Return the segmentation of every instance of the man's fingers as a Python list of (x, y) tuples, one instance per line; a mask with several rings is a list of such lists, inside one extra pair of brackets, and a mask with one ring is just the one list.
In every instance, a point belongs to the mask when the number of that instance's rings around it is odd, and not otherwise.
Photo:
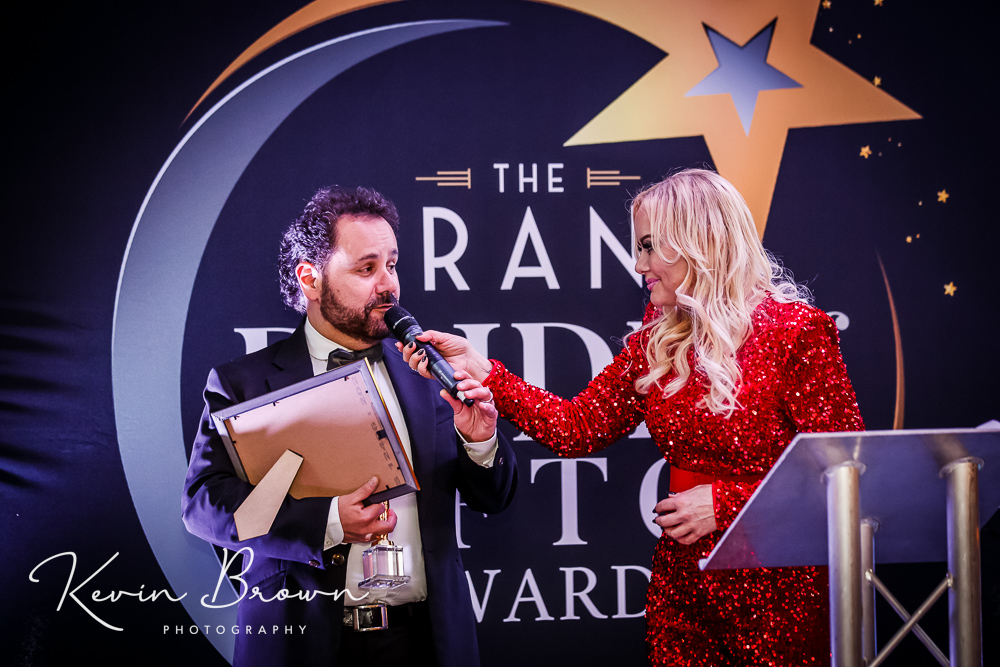
[(372, 532), (375, 534), (389, 534), (395, 529), (396, 521), (377, 521), (372, 527)]
[(459, 381), (456, 386), (468, 398), (486, 403), (492, 403), (493, 399), (493, 395), (492, 391), (473, 378), (468, 372), (461, 370), (457, 370), (454, 374), (454, 378)]
[(471, 378), (467, 372), (463, 371), (456, 371), (454, 376), (457, 381), (458, 390), (467, 391), (482, 389), (486, 391), (483, 393), (490, 393), (489, 389), (476, 380)]
[(468, 397), (486, 404), (493, 404), (493, 394), (488, 388), (482, 387), (467, 390), (463, 390), (467, 398)]
[(379, 519), (379, 515), (369, 518), (364, 518), (359, 529), (371, 534), (386, 534), (390, 533), (395, 529), (397, 521), (396, 515), (390, 511), (389, 519), (384, 521)]
[(347, 495), (348, 502), (352, 504), (359, 503), (371, 495), (377, 487), (378, 481), (378, 476), (374, 476), (353, 492)]
[(452, 397), (447, 390), (441, 389), (440, 394), (452, 407), (456, 415), (465, 407), (463, 402)]
[(359, 520), (365, 523), (369, 523), (377, 521), (384, 509), (380, 503), (376, 503), (360, 509), (359, 514)]

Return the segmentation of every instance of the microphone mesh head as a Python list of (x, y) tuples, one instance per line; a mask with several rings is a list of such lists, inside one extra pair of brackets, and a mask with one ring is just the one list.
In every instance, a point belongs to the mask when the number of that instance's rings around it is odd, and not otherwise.
[(388, 309), (384, 315), (384, 320), (387, 326), (394, 337), (399, 338), (404, 334), (408, 328), (417, 324), (414, 318), (404, 309), (397, 305)]

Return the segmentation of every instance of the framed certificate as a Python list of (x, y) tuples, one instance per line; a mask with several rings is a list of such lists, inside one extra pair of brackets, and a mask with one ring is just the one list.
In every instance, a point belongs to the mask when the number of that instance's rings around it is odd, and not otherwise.
[(288, 492), (295, 498), (340, 496), (352, 492), (374, 476), (379, 478), (377, 490), (364, 502), (372, 504), (417, 491), (419, 486), (366, 359), (362, 359), (282, 389), (213, 413), (212, 419), (223, 440), (237, 474), (256, 486), (287, 449), (301, 455), (304, 461)]

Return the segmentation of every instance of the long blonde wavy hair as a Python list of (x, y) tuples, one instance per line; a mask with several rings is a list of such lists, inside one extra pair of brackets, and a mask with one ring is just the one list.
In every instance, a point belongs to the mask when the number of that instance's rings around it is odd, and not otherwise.
[[(752, 333), (752, 312), (769, 296), (781, 302), (806, 301), (811, 297), (805, 288), (797, 285), (774, 257), (763, 248), (750, 212), (742, 196), (731, 183), (714, 172), (702, 169), (688, 169), (674, 174), (641, 190), (632, 201), (633, 234), (635, 217), (641, 210), (650, 222), (653, 251), (667, 264), (677, 261), (674, 251), (688, 263), (688, 273), (676, 291), (676, 307), (668, 308), (633, 334), (649, 331), (646, 349), (650, 371), (636, 381), (636, 389), (645, 395), (657, 387), (668, 398), (688, 383), (692, 370), (687, 355), (693, 347), (696, 368), (708, 379), (701, 405), (716, 414), (730, 416), (739, 406), (737, 398), (743, 377), (735, 355)], [(666, 381), (672, 370), (676, 376)]]

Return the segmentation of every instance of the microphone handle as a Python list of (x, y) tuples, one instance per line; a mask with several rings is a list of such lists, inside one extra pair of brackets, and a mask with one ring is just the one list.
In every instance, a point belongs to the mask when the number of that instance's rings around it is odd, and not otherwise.
[(406, 343), (415, 343), (418, 348), (424, 350), (428, 360), (428, 370), (442, 385), (451, 396), (471, 407), (474, 403), (473, 399), (465, 397), (463, 392), (457, 389), (457, 382), (454, 377), (454, 370), (451, 366), (431, 344), (415, 339), (423, 331), (416, 327), (411, 327), (405, 334), (404, 339)]

